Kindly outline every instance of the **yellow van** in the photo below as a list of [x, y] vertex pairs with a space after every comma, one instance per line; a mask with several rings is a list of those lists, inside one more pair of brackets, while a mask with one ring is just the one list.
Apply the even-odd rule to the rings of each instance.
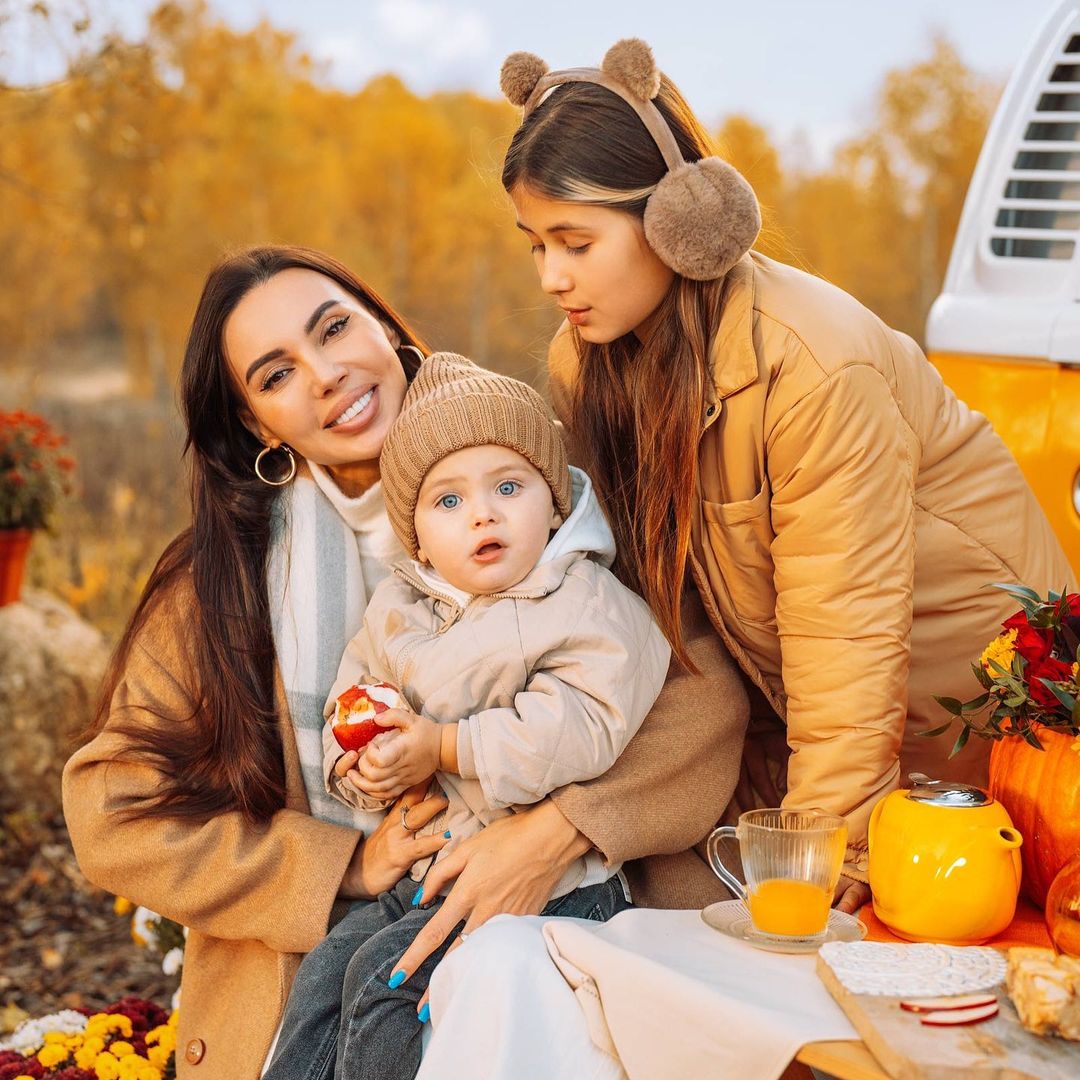
[[968, 191], [942, 291], [930, 312], [927, 331], [928, 355], [960, 399], [987, 416], [1018, 461], [1056, 531], [1074, 568], [1080, 568], [1080, 103], [1080, 1], [1068, 0], [1054, 8], [1011, 78], [989, 130]]

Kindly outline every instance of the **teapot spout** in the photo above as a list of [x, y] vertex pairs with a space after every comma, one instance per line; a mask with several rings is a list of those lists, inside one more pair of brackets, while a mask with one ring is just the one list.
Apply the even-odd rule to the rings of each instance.
[[989, 830], [996, 834], [998, 846], [1007, 850], [1017, 849], [1022, 845], [1023, 839], [1019, 831], [1012, 827], [999, 827]]

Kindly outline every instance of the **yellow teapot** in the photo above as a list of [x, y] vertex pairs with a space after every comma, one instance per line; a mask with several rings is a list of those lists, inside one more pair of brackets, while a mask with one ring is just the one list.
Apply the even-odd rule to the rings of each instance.
[[876, 916], [897, 935], [909, 940], [961, 944], [979, 944], [1001, 932], [1013, 919], [1021, 879], [1020, 836], [1003, 806], [978, 787], [931, 779], [921, 773], [911, 773], [912, 788], [894, 791], [876, 803], [869, 822], [869, 879]]

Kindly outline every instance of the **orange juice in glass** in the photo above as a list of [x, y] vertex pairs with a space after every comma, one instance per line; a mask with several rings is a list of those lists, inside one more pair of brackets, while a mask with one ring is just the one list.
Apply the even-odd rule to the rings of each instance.
[[[781, 940], [822, 941], [825, 937], [830, 907], [842, 867], [848, 834], [844, 818], [814, 810], [760, 809], [741, 814], [736, 827], [726, 826], [715, 829], [707, 841], [708, 855], [713, 870], [732, 891], [746, 903], [754, 929], [760, 935]], [[737, 839], [746, 879], [745, 887], [724, 865], [719, 854], [719, 842], [725, 838]]]

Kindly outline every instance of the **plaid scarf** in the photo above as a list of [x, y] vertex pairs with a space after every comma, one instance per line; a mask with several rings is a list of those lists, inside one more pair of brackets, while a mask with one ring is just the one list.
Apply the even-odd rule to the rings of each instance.
[[378, 580], [364, 581], [362, 551], [366, 543], [369, 557], [374, 546], [388, 572], [389, 561], [404, 554], [388, 525], [380, 484], [357, 499], [347, 499], [333, 487], [333, 482], [319, 467], [301, 467], [292, 483], [283, 489], [277, 503], [268, 569], [268, 582], [274, 644], [296, 740], [306, 793], [313, 817], [370, 833], [385, 814], [352, 809], [328, 794], [322, 772], [323, 709], [347, 643], [360, 629], [368, 599]]

